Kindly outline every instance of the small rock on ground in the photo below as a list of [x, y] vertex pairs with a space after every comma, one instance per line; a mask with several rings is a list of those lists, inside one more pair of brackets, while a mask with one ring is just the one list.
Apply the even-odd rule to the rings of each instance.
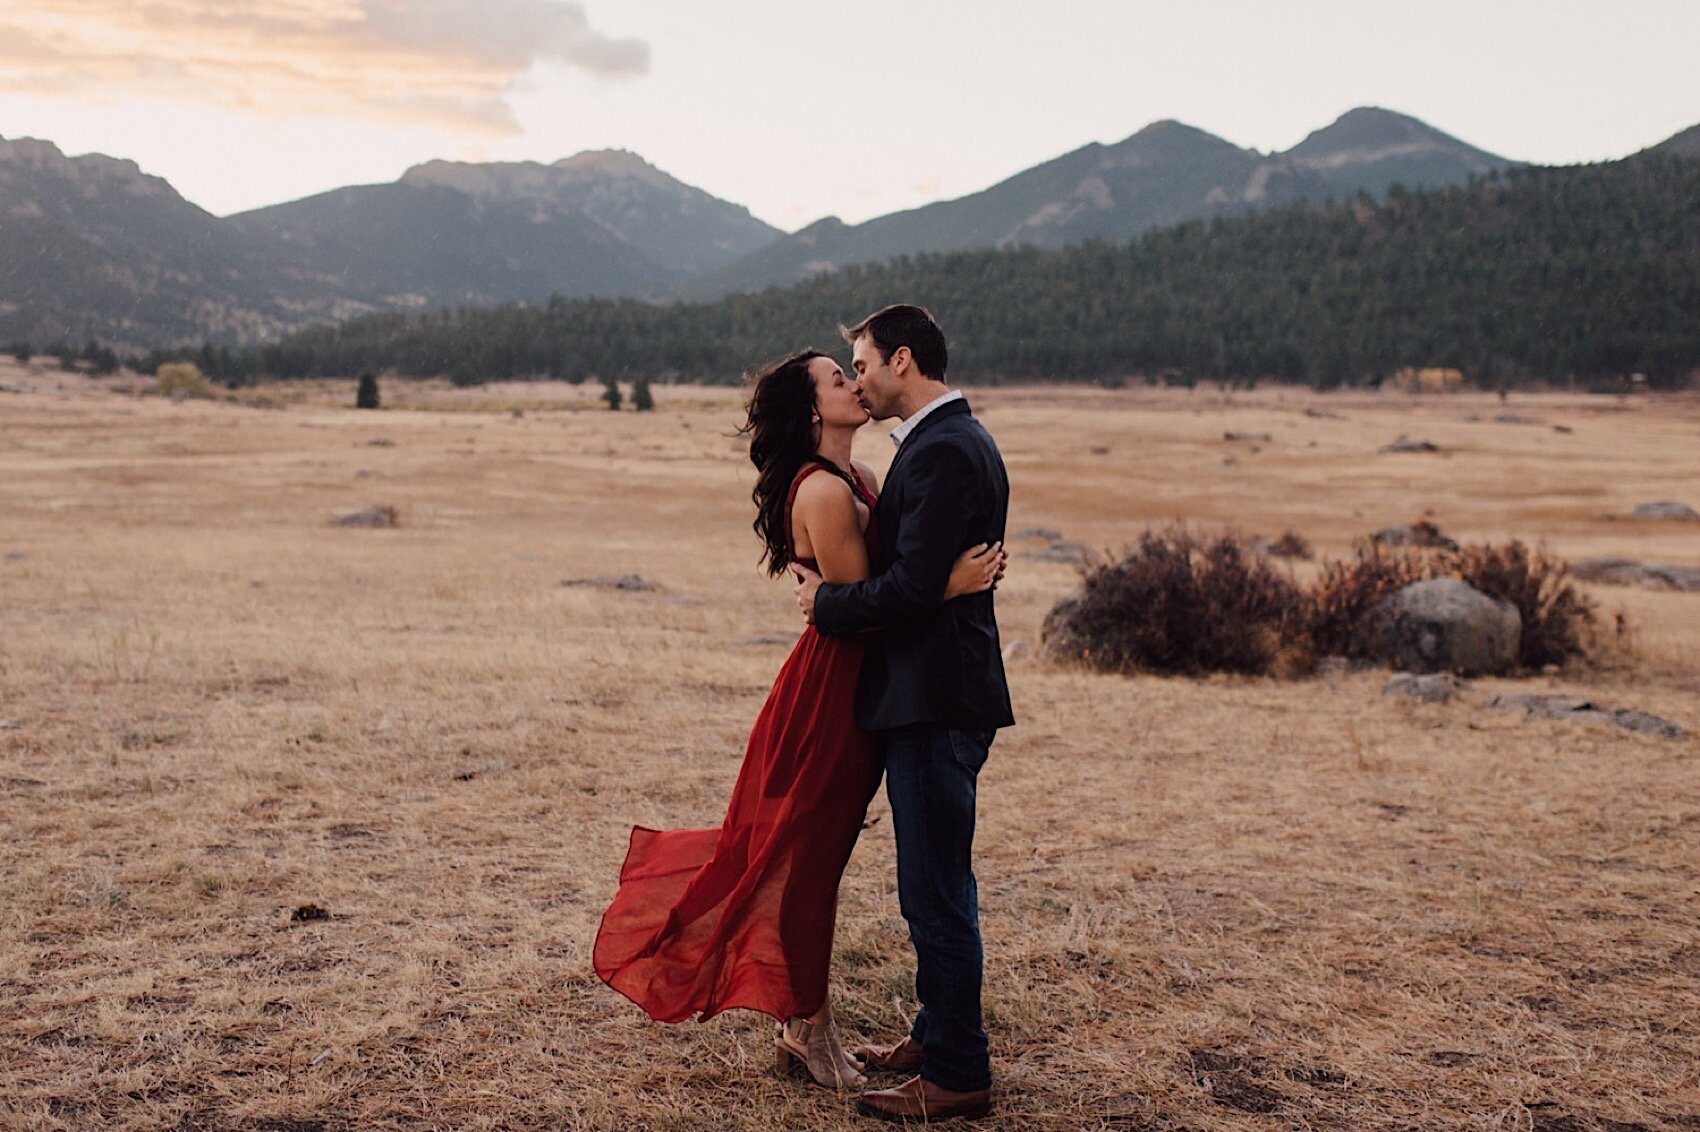
[[332, 522], [333, 526], [342, 528], [385, 529], [399, 525], [399, 517], [395, 507], [379, 506], [337, 516]]
[[1317, 664], [1315, 673], [1319, 676], [1334, 676], [1347, 675], [1374, 670], [1383, 667], [1379, 661], [1363, 657], [1330, 656], [1322, 658]]
[[1497, 710], [1520, 711], [1528, 717], [1607, 724], [1638, 733], [1673, 739], [1682, 739], [1686, 733], [1678, 724], [1641, 710], [1623, 707], [1611, 708], [1599, 706], [1586, 697], [1564, 694], [1518, 693], [1495, 695], [1486, 706]]
[[1383, 447], [1379, 450], [1384, 453], [1437, 453], [1441, 451], [1439, 446], [1430, 441], [1410, 438], [1401, 436], [1392, 443]]
[[1027, 560], [1073, 564], [1085, 563], [1090, 557], [1090, 550], [1081, 544], [1063, 540], [1059, 540], [1042, 549], [1017, 551], [1015, 556]]
[[1392, 547], [1436, 548], [1458, 550], [1458, 543], [1432, 522], [1421, 520], [1410, 525], [1387, 527], [1377, 531], [1371, 536], [1371, 540], [1380, 545]]
[[1690, 505], [1674, 501], [1656, 501], [1639, 504], [1633, 512], [1634, 518], [1685, 521], [1700, 521], [1700, 512], [1696, 512]]
[[1616, 585], [1637, 586], [1650, 589], [1683, 592], [1700, 592], [1700, 568], [1647, 563], [1630, 559], [1607, 556], [1583, 559], [1571, 564], [1569, 568], [1571, 575], [1582, 581]]
[[1399, 695], [1431, 703], [1444, 703], [1455, 699], [1468, 684], [1450, 673], [1438, 673], [1423, 675], [1403, 673], [1392, 677], [1383, 688], [1383, 696]]
[[601, 575], [589, 577], [563, 580], [560, 584], [565, 587], [586, 587], [607, 589], [625, 592], [650, 592], [660, 589], [659, 584], [636, 574], [623, 574], [621, 575]]

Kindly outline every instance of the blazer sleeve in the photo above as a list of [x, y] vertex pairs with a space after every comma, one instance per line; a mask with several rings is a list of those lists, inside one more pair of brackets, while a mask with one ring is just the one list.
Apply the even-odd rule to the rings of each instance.
[[935, 442], [912, 454], [906, 470], [894, 559], [882, 573], [858, 583], [820, 585], [815, 598], [814, 621], [817, 631], [830, 636], [847, 635], [901, 624], [940, 606], [956, 557], [965, 546], [976, 488], [971, 461], [962, 449], [950, 443]]

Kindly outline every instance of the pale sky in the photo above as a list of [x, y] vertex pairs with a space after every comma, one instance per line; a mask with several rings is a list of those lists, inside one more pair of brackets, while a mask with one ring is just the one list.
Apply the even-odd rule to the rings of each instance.
[[1700, 38], [1700, 0], [1434, 0], [1396, 5], [1369, 0], [876, 0], [841, 5], [795, 0], [253, 0], [0, 0], [0, 137], [45, 137], [69, 153], [100, 152], [133, 160], [220, 216], [345, 185], [395, 180], [408, 166], [431, 159], [552, 161], [585, 149], [624, 148], [788, 231], [832, 213], [850, 222], [974, 191], [1090, 141], [1115, 142], [1154, 120], [1172, 117], [1260, 151], [1285, 149], [1355, 105], [1378, 105], [1411, 114], [1486, 150], [1541, 164], [1616, 159], [1700, 122], [1700, 84], [1692, 57]]

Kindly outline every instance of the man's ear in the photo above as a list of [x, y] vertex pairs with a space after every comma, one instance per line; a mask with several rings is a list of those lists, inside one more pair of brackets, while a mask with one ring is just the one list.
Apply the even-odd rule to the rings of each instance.
[[905, 372], [905, 367], [913, 366], [912, 351], [906, 346], [899, 346], [892, 353], [889, 364], [897, 376], [902, 377]]

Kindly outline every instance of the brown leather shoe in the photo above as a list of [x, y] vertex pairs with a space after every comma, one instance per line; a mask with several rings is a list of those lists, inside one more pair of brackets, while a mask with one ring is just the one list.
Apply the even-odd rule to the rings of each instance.
[[853, 1055], [864, 1063], [866, 1070], [914, 1074], [920, 1069], [924, 1061], [923, 1046], [907, 1035], [899, 1042], [889, 1046], [860, 1046], [853, 1051]]
[[863, 1093], [858, 1101], [857, 1110], [860, 1114], [894, 1122], [930, 1123], [955, 1119], [977, 1119], [991, 1112], [991, 1093], [990, 1088], [968, 1092], [956, 1092], [944, 1089], [917, 1076], [892, 1089]]

